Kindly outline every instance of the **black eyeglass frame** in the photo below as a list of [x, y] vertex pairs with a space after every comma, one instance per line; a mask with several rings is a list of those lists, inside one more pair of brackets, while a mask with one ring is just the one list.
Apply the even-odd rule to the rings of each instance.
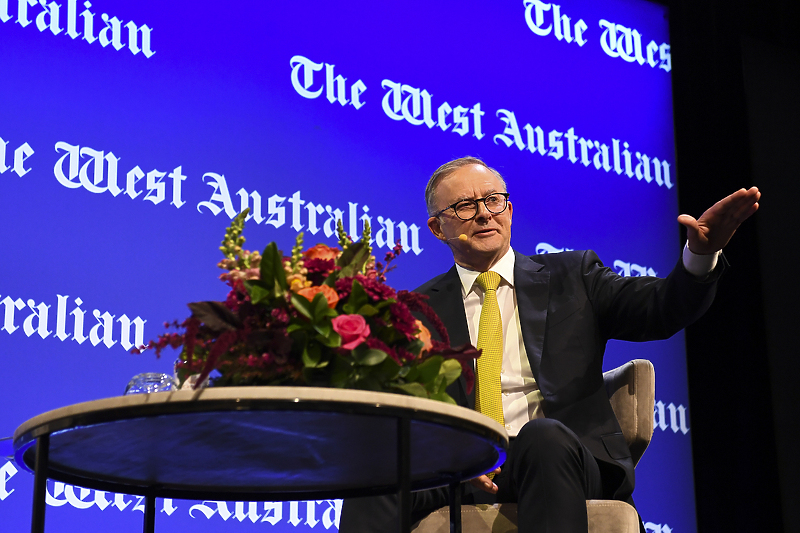
[[[496, 215], [504, 212], [508, 206], [508, 199], [510, 195], [508, 192], [495, 192], [497, 193], [492, 193], [482, 198], [474, 199], [462, 199], [452, 204], [432, 215], [432, 217], [437, 217], [439, 216], [449, 209], [453, 209], [455, 216], [462, 221], [468, 221], [474, 219], [477, 215], [479, 211], [479, 202], [482, 202], [488, 212]], [[464, 202], [472, 202], [475, 207], [475, 213], [470, 217], [465, 219], [460, 216], [455, 208], [459, 204]], [[490, 197], [499, 195], [504, 196], [505, 200], [504, 206], [502, 210], [496, 212], [491, 210], [486, 203], [486, 200]]]

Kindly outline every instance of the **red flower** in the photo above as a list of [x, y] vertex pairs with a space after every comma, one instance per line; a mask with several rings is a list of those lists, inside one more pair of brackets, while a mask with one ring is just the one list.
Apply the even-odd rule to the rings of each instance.
[[315, 258], [305, 260], [304, 265], [307, 270], [309, 275], [318, 273], [324, 276], [326, 276], [334, 270], [335, 262], [333, 259], [325, 259]]
[[379, 302], [391, 299], [395, 299], [397, 295], [394, 289], [382, 283], [379, 279], [369, 277], [359, 273], [354, 277], [345, 277], [338, 279], [335, 283], [335, 287], [341, 300], [348, 298], [352, 289], [353, 279], [357, 280], [362, 286], [369, 297], [374, 302]]
[[343, 300], [349, 297], [352, 289], [352, 277], [344, 277], [335, 281], [334, 286], [339, 296], [340, 300]]
[[396, 298], [396, 292], [390, 287], [382, 283], [376, 278], [371, 278], [357, 273], [356, 278], [361, 284], [371, 299], [377, 302]]
[[270, 313], [275, 325], [280, 327], [283, 326], [287, 326], [289, 323], [289, 317], [287, 313], [284, 309], [278, 308], [273, 308]]
[[356, 315], [342, 315], [338, 316], [332, 320], [332, 326], [335, 332], [339, 334], [342, 338], [342, 348], [348, 350], [352, 350], [364, 341], [370, 335], [370, 329], [363, 316], [355, 314]]
[[396, 349], [398, 356], [399, 357], [407, 361], [412, 361], [416, 359], [415, 355], [404, 348], [404, 347], [400, 346]]
[[448, 332], [435, 312], [426, 301], [430, 297], [414, 292], [402, 290], [397, 293], [398, 301], [406, 304], [411, 311], [418, 312], [422, 314], [429, 322], [439, 335], [440, 339], [444, 344], [449, 345], [450, 343]]
[[391, 323], [397, 331], [405, 335], [408, 340], [411, 341], [415, 340], [418, 329], [415, 319], [406, 305], [402, 303], [394, 303], [389, 306], [391, 317]]

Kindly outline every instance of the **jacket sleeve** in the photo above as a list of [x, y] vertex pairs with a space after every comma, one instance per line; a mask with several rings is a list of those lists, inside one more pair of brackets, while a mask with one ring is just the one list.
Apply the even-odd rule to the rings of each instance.
[[687, 272], [680, 261], [666, 278], [648, 277], [621, 277], [603, 264], [592, 250], [583, 253], [581, 265], [582, 281], [597, 319], [600, 334], [605, 338], [632, 341], [644, 341], [664, 339], [670, 337], [702, 316], [712, 303], [716, 290], [717, 282], [724, 267], [724, 261], [720, 261], [716, 269], [704, 278], [700, 279]]

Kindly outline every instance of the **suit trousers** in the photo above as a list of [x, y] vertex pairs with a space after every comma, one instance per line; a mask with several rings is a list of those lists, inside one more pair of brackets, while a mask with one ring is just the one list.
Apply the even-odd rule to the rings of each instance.
[[[600, 469], [594, 457], [571, 430], [556, 420], [543, 418], [529, 421], [511, 442], [506, 462], [494, 480], [498, 488], [498, 494], [490, 494], [467, 483], [461, 483], [463, 504], [518, 502], [519, 533], [574, 533], [588, 530], [586, 500], [603, 497]], [[340, 521], [340, 532], [345, 533], [381, 533], [395, 531], [398, 523], [396, 495], [345, 500]], [[448, 488], [440, 488], [412, 493], [412, 521], [416, 522], [437, 509], [448, 505]]]

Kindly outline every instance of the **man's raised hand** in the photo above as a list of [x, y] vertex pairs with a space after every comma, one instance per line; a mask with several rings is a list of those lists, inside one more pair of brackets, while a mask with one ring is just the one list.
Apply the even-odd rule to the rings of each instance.
[[744, 221], [757, 211], [761, 194], [755, 186], [748, 189], [741, 189], [721, 200], [708, 209], [697, 219], [689, 215], [683, 214], [678, 217], [678, 222], [687, 227], [688, 247], [694, 254], [711, 254], [723, 249], [740, 225]]

